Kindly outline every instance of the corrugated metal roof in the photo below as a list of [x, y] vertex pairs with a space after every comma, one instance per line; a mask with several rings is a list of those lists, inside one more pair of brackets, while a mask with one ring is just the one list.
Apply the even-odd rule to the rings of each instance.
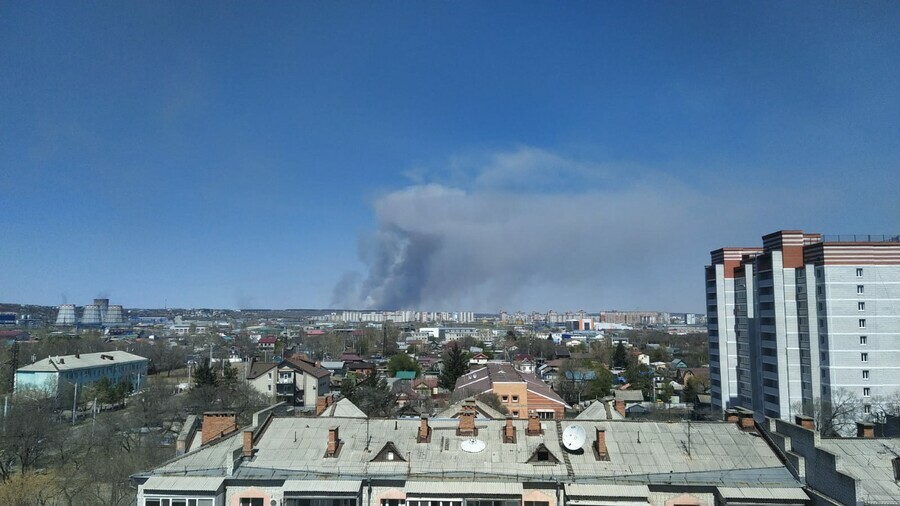
[[362, 480], [285, 480], [283, 488], [285, 492], [299, 493], [306, 492], [329, 493], [358, 493], [362, 485]]
[[184, 491], [215, 492], [220, 489], [224, 481], [225, 477], [195, 477], [173, 476], [152, 476], [143, 485], [145, 491], [155, 490], [162, 491]]
[[479, 495], [490, 496], [520, 496], [523, 492], [523, 487], [521, 483], [505, 482], [474, 482], [470, 481], [460, 482], [447, 480], [443, 481], [407, 481], [405, 489], [408, 495], [430, 496], [439, 495], [465, 496], [470, 497]]

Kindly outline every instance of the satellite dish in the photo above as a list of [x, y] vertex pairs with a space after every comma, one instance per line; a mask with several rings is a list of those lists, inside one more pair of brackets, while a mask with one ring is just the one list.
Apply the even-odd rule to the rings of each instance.
[[486, 448], [486, 443], [478, 439], [472, 438], [464, 441], [460, 444], [462, 450], [468, 453], [478, 453], [482, 451]]
[[563, 432], [562, 439], [564, 447], [570, 451], [575, 451], [579, 450], [584, 446], [586, 439], [586, 434], [585, 430], [582, 426], [575, 424], [568, 426]]

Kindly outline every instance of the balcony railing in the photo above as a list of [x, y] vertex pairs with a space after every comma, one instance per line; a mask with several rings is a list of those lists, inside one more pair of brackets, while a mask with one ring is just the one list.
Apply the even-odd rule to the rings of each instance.
[[823, 242], [845, 242], [849, 243], [862, 242], [871, 242], [875, 243], [888, 242], [893, 243], [900, 242], [900, 235], [877, 235], [855, 234], [849, 235], [823, 235]]

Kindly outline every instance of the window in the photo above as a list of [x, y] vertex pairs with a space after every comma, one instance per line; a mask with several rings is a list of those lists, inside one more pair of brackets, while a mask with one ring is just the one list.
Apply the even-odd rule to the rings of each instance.
[[868, 362], [868, 353], [861, 353], [861, 362]]
[[382, 499], [381, 502], [381, 506], [405, 506], [406, 501], [404, 500], [406, 499]]
[[519, 416], [519, 412], [518, 410], [514, 410], [512, 411], [513, 417], [517, 417]]
[[863, 268], [856, 268], [856, 276], [858, 277], [862, 277], [863, 275]]
[[514, 403], [518, 403], [519, 401], [519, 396], [517, 395], [513, 395], [512, 398], [512, 402]]
[[268, 392], [269, 391], [273, 390], [272, 389], [272, 385], [267, 385]]
[[860, 329], [861, 328], [866, 328], [866, 319], [859, 319], [858, 324]]
[[540, 501], [525, 501], [523, 506], [549, 506], [550, 502]]
[[[356, 500], [348, 498], [285, 498], [283, 502], [284, 506], [356, 506]], [[400, 505], [404, 505], [404, 500], [399, 500]], [[381, 504], [386, 504], [383, 500]]]
[[555, 412], [553, 411], [548, 411], [539, 410], [537, 413], [540, 419], [547, 420], [553, 420], [555, 417]]
[[865, 302], [858, 302], [858, 311], [865, 311]]
[[820, 302], [817, 304], [818, 310], [819, 312], [824, 311], [824, 303]]
[[817, 295], [822, 295], [823, 293], [823, 288], [821, 286], [817, 286], [816, 291]]
[[264, 506], [264, 498], [241, 498], [239, 504], [241, 506]]
[[507, 403], [505, 402], [509, 402], [509, 396], [507, 395], [503, 395], [502, 398], [502, 402]]
[[859, 339], [859, 344], [862, 345], [867, 345], [867, 336], [860, 336]]
[[146, 498], [144, 502], [144, 506], [213, 506], [213, 499], [209, 498], [190, 498], [180, 497], [158, 498]]
[[870, 389], [869, 387], [864, 387], [863, 390], [863, 397], [870, 397], [871, 394]]
[[268, 374], [268, 378], [270, 379], [272, 378], [272, 374], [270, 371]]
[[870, 414], [871, 412], [871, 405], [867, 404], [864, 404], [863, 408], [864, 412], [864, 414]]
[[857, 294], [864, 294], [864, 285], [857, 285]]
[[431, 500], [425, 499], [423, 500], [408, 500], [407, 503], [408, 506], [462, 506], [463, 503], [461, 499], [451, 500], [439, 500], [435, 499]]
[[862, 379], [867, 380], [869, 379], [870, 370], [863, 370], [862, 373]]

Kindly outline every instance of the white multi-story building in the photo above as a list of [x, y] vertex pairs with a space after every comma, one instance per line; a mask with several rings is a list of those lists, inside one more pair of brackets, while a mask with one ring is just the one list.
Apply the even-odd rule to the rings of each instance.
[[712, 261], [706, 271], [712, 405], [720, 409], [741, 406], [755, 410], [756, 414], [787, 419], [820, 403], [827, 407], [837, 395], [859, 397], [865, 415], [876, 401], [900, 392], [900, 239], [896, 236], [840, 236], [834, 238], [794, 231], [780, 231], [763, 237], [763, 248], [724, 248], [711, 252]]

